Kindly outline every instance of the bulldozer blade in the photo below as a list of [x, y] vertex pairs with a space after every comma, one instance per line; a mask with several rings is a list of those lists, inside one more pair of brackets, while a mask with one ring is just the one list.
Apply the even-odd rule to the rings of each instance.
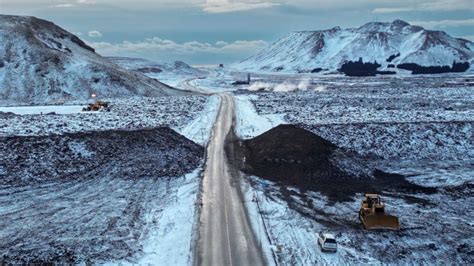
[[394, 216], [390, 215], [369, 215], [365, 217], [364, 217], [363, 221], [364, 225], [365, 228], [370, 230], [379, 229], [387, 229], [398, 230], [400, 227], [398, 218]]

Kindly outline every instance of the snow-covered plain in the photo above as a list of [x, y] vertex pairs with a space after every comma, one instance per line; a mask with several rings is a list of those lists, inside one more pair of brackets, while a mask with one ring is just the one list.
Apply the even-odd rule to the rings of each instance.
[[[259, 93], [254, 96], [248, 97], [259, 115], [282, 115], [287, 123], [299, 124], [340, 146], [357, 152], [362, 155], [375, 155], [382, 158], [417, 159], [423, 158], [456, 159], [474, 158], [474, 143], [473, 139], [474, 113], [474, 84], [465, 85], [460, 78], [457, 83], [450, 83], [438, 77], [426, 78], [424, 84], [421, 79], [402, 79], [398, 78], [384, 79], [385, 83], [371, 83], [372, 79], [352, 79], [352, 85], [341, 85], [336, 77], [322, 92], [312, 90], [293, 93]], [[313, 79], [312, 83], [319, 84], [319, 79]], [[341, 79], [347, 83], [347, 79]]]
[[[191, 265], [197, 210], [196, 205], [202, 169], [202, 158], [196, 152], [208, 142], [220, 102], [218, 96], [188, 96], [182, 97], [111, 99], [111, 112], [104, 112], [46, 115], [36, 114], [16, 115], [5, 113], [0, 114], [1, 140], [0, 181], [0, 228], [0, 262], [17, 263], [88, 263], [112, 265]], [[99, 145], [102, 139], [110, 138], [105, 145]], [[201, 146], [184, 140], [183, 136], [193, 141]], [[165, 127], [171, 127], [182, 136]], [[98, 136], [87, 138], [89, 133]]]
[[[336, 144], [345, 152], [372, 169], [377, 168], [387, 172], [405, 175], [408, 181], [420, 185], [438, 188], [438, 192], [431, 194], [383, 191], [388, 213], [399, 216], [402, 229], [398, 232], [368, 232], [362, 229], [356, 214], [363, 194], [358, 194], [349, 202], [330, 202], [322, 194], [286, 187], [255, 177], [248, 177], [242, 184], [254, 231], [263, 230], [262, 218], [265, 224], [266, 234], [258, 233], [265, 251], [275, 255], [278, 264], [287, 265], [387, 264], [472, 264], [474, 226], [472, 219], [474, 176], [474, 139], [473, 135], [474, 85], [470, 76], [440, 76], [367, 78], [311, 77], [311, 86], [325, 89], [284, 92], [261, 91], [257, 92], [238, 92], [236, 98], [236, 115], [238, 135], [249, 138], [255, 136], [251, 124], [262, 125], [261, 131], [269, 127], [266, 117], [281, 117], [280, 123], [297, 124]], [[322, 254], [316, 244], [317, 233], [321, 230], [335, 233], [340, 245], [337, 254]], [[274, 87], [278, 83], [296, 83], [308, 77], [300, 75], [258, 75], [258, 82]], [[261, 212], [257, 210], [256, 202], [252, 200], [255, 194], [258, 198]], [[240, 119], [248, 119], [248, 125], [238, 123]]]
[[[143, 259], [158, 264], [172, 260], [177, 263], [189, 261], [196, 200], [203, 160], [204, 147], [194, 143], [168, 127], [130, 131], [117, 130], [44, 136], [16, 136], [2, 137], [0, 143], [0, 217], [0, 261], [7, 263], [102, 263], [110, 261], [121, 261], [136, 263]], [[174, 247], [175, 256], [168, 257], [171, 243], [180, 243], [179, 247]], [[156, 242], [157, 238], [166, 239], [166, 242]]]
[[59, 134], [99, 130], [120, 129], [136, 129], [163, 126], [168, 126], [178, 130], [183, 129], [194, 119], [212, 112], [212, 110], [207, 110], [203, 113], [200, 113], [206, 108], [208, 101], [214, 101], [209, 104], [216, 104], [214, 99], [203, 96], [174, 96], [172, 97], [161, 97], [155, 98], [139, 97], [135, 97], [124, 99], [110, 99], [111, 108], [111, 112], [96, 112], [92, 113], [84, 112], [62, 115], [56, 115], [52, 114], [44, 115], [37, 114], [33, 115], [16, 115], [0, 114], [0, 136], [23, 135], [40, 135]]
[[29, 106], [7, 107], [0, 107], [0, 112], [8, 113], [12, 113], [20, 115], [31, 114], [46, 114], [50, 113], [63, 114], [67, 114], [80, 113], [85, 106], [83, 105], [50, 105], [48, 106]]
[[[443, 195], [412, 195], [396, 194], [384, 197], [389, 212], [399, 217], [402, 228], [399, 232], [387, 231], [370, 232], [363, 230], [357, 217], [357, 213], [360, 203], [357, 198], [352, 202], [329, 204], [326, 198], [319, 193], [303, 192], [293, 188], [284, 188], [267, 181], [265, 187], [261, 187], [261, 179], [249, 176], [248, 181], [243, 181], [242, 188], [246, 196], [246, 203], [250, 213], [254, 230], [267, 230], [256, 235], [263, 241], [264, 252], [275, 255], [278, 265], [328, 265], [385, 264], [473, 264], [472, 254], [474, 242], [472, 238], [474, 231], [472, 218], [474, 214], [471, 207], [474, 202], [471, 188], [464, 187], [454, 191], [443, 191]], [[319, 230], [336, 234], [338, 245], [338, 252], [334, 254], [321, 252], [316, 243]], [[258, 200], [259, 210], [256, 202], [252, 200], [255, 195]], [[265, 224], [265, 228], [261, 224], [261, 218]], [[267, 234], [271, 241], [267, 240]]]
[[[208, 75], [198, 78], [189, 81], [189, 85], [200, 88], [205, 91], [212, 93], [215, 93], [227, 91], [231, 91], [239, 88], [231, 84], [239, 78], [241, 80], [246, 80], [246, 74], [239, 75], [235, 76], [231, 71], [231, 70], [226, 67], [222, 68], [207, 67], [202, 69], [207, 71]], [[183, 87], [182, 85], [177, 87]]]
[[191, 240], [195, 211], [194, 206], [198, 189], [200, 168], [182, 177], [127, 179], [100, 176], [94, 179], [56, 182], [20, 187], [0, 186], [0, 210], [2, 230], [0, 249], [0, 260], [7, 262], [29, 262], [98, 263], [156, 265], [189, 265], [191, 254]]

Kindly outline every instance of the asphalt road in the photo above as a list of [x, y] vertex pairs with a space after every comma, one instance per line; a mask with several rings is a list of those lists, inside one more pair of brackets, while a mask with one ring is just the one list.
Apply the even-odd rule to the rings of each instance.
[[208, 95], [212, 94], [208, 92], [190, 84], [191, 81], [198, 79], [203, 79], [203, 77], [194, 77], [182, 81], [179, 86], [181, 87], [181, 89], [189, 91], [193, 91], [199, 93], [207, 95]]
[[203, 183], [202, 206], [200, 221], [199, 237], [195, 265], [247, 265], [256, 266], [265, 264], [261, 249], [252, 231], [246, 210], [240, 192], [238, 177], [233, 177], [225, 153], [224, 149], [226, 136], [232, 128], [233, 120], [234, 104], [231, 96], [227, 94], [222, 94], [220, 110], [214, 126], [212, 137], [207, 149], [208, 155]]

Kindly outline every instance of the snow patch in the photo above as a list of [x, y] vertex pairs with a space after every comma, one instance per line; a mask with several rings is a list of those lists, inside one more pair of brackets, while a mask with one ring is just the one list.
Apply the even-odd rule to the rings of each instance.
[[[198, 177], [201, 173], [201, 169], [196, 169], [195, 171], [183, 177], [184, 183], [178, 187], [168, 206], [162, 210], [161, 216], [158, 220], [158, 224], [156, 228], [150, 228], [148, 237], [143, 244], [143, 250], [144, 256], [136, 262], [140, 265], [190, 265], [192, 261], [191, 245], [192, 245], [193, 226], [197, 212], [195, 207], [198, 188]], [[151, 221], [155, 218], [151, 216], [145, 219]]]
[[81, 105], [50, 105], [48, 106], [18, 106], [4, 107], [0, 107], [0, 112], [5, 112], [5, 113], [9, 112], [20, 115], [39, 114], [46, 114], [50, 113], [63, 114], [69, 114], [80, 113], [85, 106]]
[[241, 138], [247, 139], [254, 137], [263, 133], [268, 130], [281, 124], [286, 124], [285, 120], [284, 120], [282, 115], [278, 114], [266, 115], [259, 115], [256, 110], [251, 100], [255, 96], [244, 95], [234, 96], [235, 101], [236, 121], [236, 134]]
[[203, 109], [193, 120], [183, 127], [176, 129], [178, 132], [187, 138], [197, 143], [205, 146], [208, 143], [214, 122], [216, 118], [220, 104], [220, 99], [218, 95], [214, 95], [209, 97]]

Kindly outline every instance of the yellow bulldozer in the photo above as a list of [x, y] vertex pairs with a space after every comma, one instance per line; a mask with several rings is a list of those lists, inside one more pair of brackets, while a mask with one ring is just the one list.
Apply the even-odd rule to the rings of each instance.
[[98, 111], [110, 111], [110, 107], [108, 102], [105, 102], [97, 100], [96, 102], [90, 104], [82, 109], [83, 112]]
[[365, 197], [362, 202], [359, 212], [359, 218], [363, 225], [365, 229], [371, 230], [372, 229], [387, 229], [398, 230], [400, 227], [398, 218], [395, 216], [385, 214], [385, 205], [378, 194], [365, 194]]

